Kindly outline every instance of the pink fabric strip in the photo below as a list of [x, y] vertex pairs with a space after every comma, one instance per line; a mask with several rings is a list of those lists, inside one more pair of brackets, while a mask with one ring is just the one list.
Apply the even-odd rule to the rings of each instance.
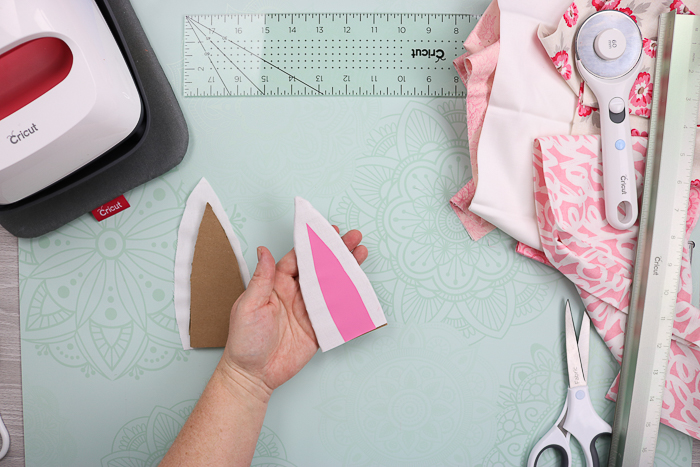
[[332, 251], [307, 224], [307, 229], [317, 278], [327, 307], [335, 324], [344, 340], [349, 341], [376, 328], [355, 285]]
[[494, 229], [495, 226], [468, 210], [475, 193], [478, 180], [477, 151], [480, 134], [493, 82], [499, 51], [499, 26], [500, 14], [497, 2], [493, 0], [465, 42], [464, 47], [467, 52], [453, 61], [454, 65], [464, 84], [467, 89], [466, 105], [467, 109], [467, 124], [470, 159], [472, 171], [472, 179], [450, 200], [451, 206], [472, 239], [476, 241]]

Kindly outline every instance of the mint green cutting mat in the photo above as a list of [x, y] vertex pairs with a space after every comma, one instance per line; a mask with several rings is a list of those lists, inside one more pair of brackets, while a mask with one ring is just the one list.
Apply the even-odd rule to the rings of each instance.
[[[183, 98], [183, 19], [186, 14], [300, 12], [344, 12], [483, 13], [488, 0], [426, 2], [369, 0], [340, 3], [270, 0], [190, 1], [133, 0], [134, 6], [182, 106], [191, 132], [191, 144], [184, 162], [172, 172], [126, 194], [131, 208], [99, 224], [87, 215], [43, 238], [20, 241], [22, 363], [27, 466], [83, 466], [136, 467], [157, 465], [184, 422], [220, 357], [221, 350], [181, 351], [172, 299], [176, 231], [188, 193], [204, 175], [218, 194], [241, 241], [250, 269], [256, 267], [255, 247], [266, 244], [278, 259], [292, 247], [293, 196], [304, 196], [343, 229], [361, 228], [371, 256], [364, 266], [384, 307], [390, 325], [324, 354], [318, 353], [303, 371], [273, 394], [253, 464], [257, 466], [522, 466], [532, 446], [561, 413], [566, 384], [562, 318], [564, 299], [571, 299], [578, 320], [582, 307], [574, 289], [560, 274], [514, 253], [514, 241], [497, 230], [478, 242], [471, 242], [447, 201], [470, 177], [464, 99], [347, 97]], [[614, 405], [602, 398], [619, 369], [599, 338], [592, 335], [589, 384], [598, 413], [612, 422]], [[691, 439], [662, 426], [656, 466], [690, 466]], [[580, 449], [574, 443], [575, 466], [582, 466]], [[540, 465], [556, 465], [554, 455]]]

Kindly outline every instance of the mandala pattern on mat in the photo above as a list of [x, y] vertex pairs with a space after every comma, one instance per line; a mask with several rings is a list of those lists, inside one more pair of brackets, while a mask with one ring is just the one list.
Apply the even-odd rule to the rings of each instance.
[[[513, 364], [510, 369], [509, 384], [502, 387], [499, 403], [501, 410], [497, 420], [498, 439], [494, 447], [484, 459], [483, 466], [516, 465], [525, 465], [530, 451], [539, 438], [551, 427], [561, 413], [568, 385], [566, 370], [564, 339], [563, 335], [551, 351], [538, 344], [531, 346], [530, 361]], [[592, 345], [588, 378], [592, 396], [599, 393], [600, 397], [593, 397], [595, 409], [601, 417], [611, 422], [614, 411], [614, 405], [603, 398], [615, 374], [614, 363], [609, 355], [604, 355]], [[540, 464], [549, 466], [555, 458], [554, 453], [548, 451], [542, 456]]]
[[498, 386], [491, 372], [472, 346], [466, 346], [464, 338], [451, 327], [441, 324], [393, 326], [376, 331], [345, 345], [337, 351], [324, 354], [328, 358], [321, 382], [321, 403], [316, 407], [322, 414], [319, 434], [327, 450], [345, 465], [371, 466], [376, 465], [469, 465], [482, 457], [495, 440], [495, 408]]
[[693, 442], [691, 437], [682, 434], [665, 425], [660, 425], [659, 435], [655, 454], [654, 467], [686, 467], [691, 464], [692, 454], [692, 446]]
[[[187, 360], [188, 352], [183, 352], [177, 330], [172, 299], [173, 270], [177, 231], [186, 196], [175, 173], [171, 172], [166, 177], [150, 182], [125, 195], [132, 207], [99, 223], [88, 214], [41, 238], [20, 241], [22, 284], [21, 317], [22, 337], [26, 347], [33, 344], [38, 355], [49, 355], [62, 365], [78, 368], [88, 377], [98, 374], [112, 380], [128, 375], [137, 379], [147, 371], [158, 370], [177, 360]], [[231, 221], [241, 240], [240, 228], [245, 219], [234, 210]]]
[[501, 338], [511, 326], [521, 324], [535, 318], [549, 305], [561, 276], [555, 271], [516, 254], [514, 240], [497, 230], [477, 242], [470, 239], [449, 205], [449, 200], [470, 178], [464, 102], [440, 99], [428, 103], [410, 102], [400, 115], [384, 119], [370, 139], [371, 153], [358, 160], [355, 179], [348, 195], [334, 199], [330, 211], [333, 222], [344, 228], [357, 228], [367, 233], [363, 241], [372, 253], [363, 267], [372, 281], [387, 314], [402, 322], [445, 322], [458, 329], [474, 343], [485, 336]]
[[[156, 467], [160, 462], [171, 445], [196, 404], [197, 400], [188, 400], [169, 408], [156, 406], [149, 416], [139, 417], [125, 424], [118, 432], [113, 440], [111, 453], [101, 459], [101, 467]], [[264, 425], [256, 446], [252, 467], [295, 467], [287, 459], [286, 451], [281, 441], [275, 433]]]
[[32, 428], [25, 431], [25, 445], [26, 465], [31, 466], [45, 466], [74, 465], [77, 452], [77, 442], [70, 433], [67, 426], [68, 417], [60, 409], [61, 405], [53, 393], [45, 387], [31, 386], [23, 388], [24, 426]]
[[[497, 440], [494, 447], [483, 460], [482, 467], [495, 467], [511, 465], [525, 465], [532, 447], [551, 427], [561, 413], [568, 385], [564, 339], [563, 335], [551, 351], [538, 344], [531, 346], [531, 360], [511, 365], [509, 383], [500, 388], [499, 413], [497, 420]], [[598, 414], [612, 425], [615, 404], [603, 398], [619, 367], [603, 346], [591, 346], [588, 382], [595, 408]], [[667, 427], [661, 426], [655, 466], [687, 466], [688, 456], [690, 452], [690, 438]], [[552, 450], [548, 450], [541, 457], [538, 465], [547, 466], [559, 465], [559, 460]], [[576, 441], [572, 441], [573, 466], [586, 466]], [[609, 439], [597, 444], [603, 459], [608, 457]], [[598, 338], [592, 334], [592, 340]]]

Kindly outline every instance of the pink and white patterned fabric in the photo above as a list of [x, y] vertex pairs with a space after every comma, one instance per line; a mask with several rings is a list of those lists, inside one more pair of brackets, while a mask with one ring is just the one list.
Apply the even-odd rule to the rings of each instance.
[[[657, 40], [658, 18], [660, 14], [674, 11], [680, 14], [694, 14], [700, 10], [700, 0], [663, 0], [648, 2], [637, 0], [575, 0], [564, 13], [555, 30], [550, 30], [542, 24], [538, 31], [538, 36], [558, 72], [571, 88], [579, 97], [579, 105], [575, 114], [574, 127], [583, 121], [589, 120], [592, 125], [599, 128], [599, 116], [587, 110], [597, 110], [598, 105], [595, 96], [578, 74], [574, 61], [574, 38], [580, 24], [592, 14], [602, 10], [616, 10], [628, 14], [637, 24], [642, 32], [643, 40], [642, 67], [629, 94], [630, 115], [650, 118]], [[641, 122], [637, 122], [639, 131], [645, 131]]]
[[[594, 326], [616, 359], [621, 363], [625, 325], [629, 303], [638, 226], [622, 231], [612, 228], [605, 219], [602, 180], [602, 165], [599, 135], [545, 137], [536, 139], [533, 166], [536, 207], [543, 251], [539, 252], [520, 245], [518, 249], [520, 253], [554, 267], [575, 283]], [[700, 311], [691, 305], [692, 287], [690, 276], [689, 251], [684, 248], [671, 351], [662, 412], [662, 423], [694, 437], [700, 437]], [[641, 194], [647, 139], [642, 137], [632, 137], [637, 187]], [[691, 188], [686, 229], [686, 243], [700, 213], [700, 182], [694, 181]], [[607, 395], [614, 401], [617, 393], [617, 379]]]
[[477, 24], [464, 43], [466, 53], [454, 60], [454, 65], [467, 90], [466, 104], [467, 110], [467, 125], [472, 179], [450, 200], [450, 204], [470, 236], [474, 241], [478, 240], [495, 228], [494, 226], [468, 209], [474, 196], [478, 180], [477, 152], [479, 139], [490, 95], [499, 53], [500, 17], [497, 1], [493, 0], [486, 10]]

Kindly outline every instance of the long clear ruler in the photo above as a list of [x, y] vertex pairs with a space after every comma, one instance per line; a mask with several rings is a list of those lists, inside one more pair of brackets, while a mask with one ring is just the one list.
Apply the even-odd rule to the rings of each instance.
[[466, 92], [451, 62], [463, 53], [462, 43], [478, 21], [479, 15], [457, 14], [295, 13], [291, 14], [269, 14], [189, 15], [184, 18], [184, 96], [392, 96], [464, 96]]
[[653, 466], [658, 433], [680, 273], [700, 95], [700, 17], [669, 14], [660, 16], [656, 71], [639, 234], [630, 306], [626, 330], [621, 376], [614, 421], [609, 467]]

